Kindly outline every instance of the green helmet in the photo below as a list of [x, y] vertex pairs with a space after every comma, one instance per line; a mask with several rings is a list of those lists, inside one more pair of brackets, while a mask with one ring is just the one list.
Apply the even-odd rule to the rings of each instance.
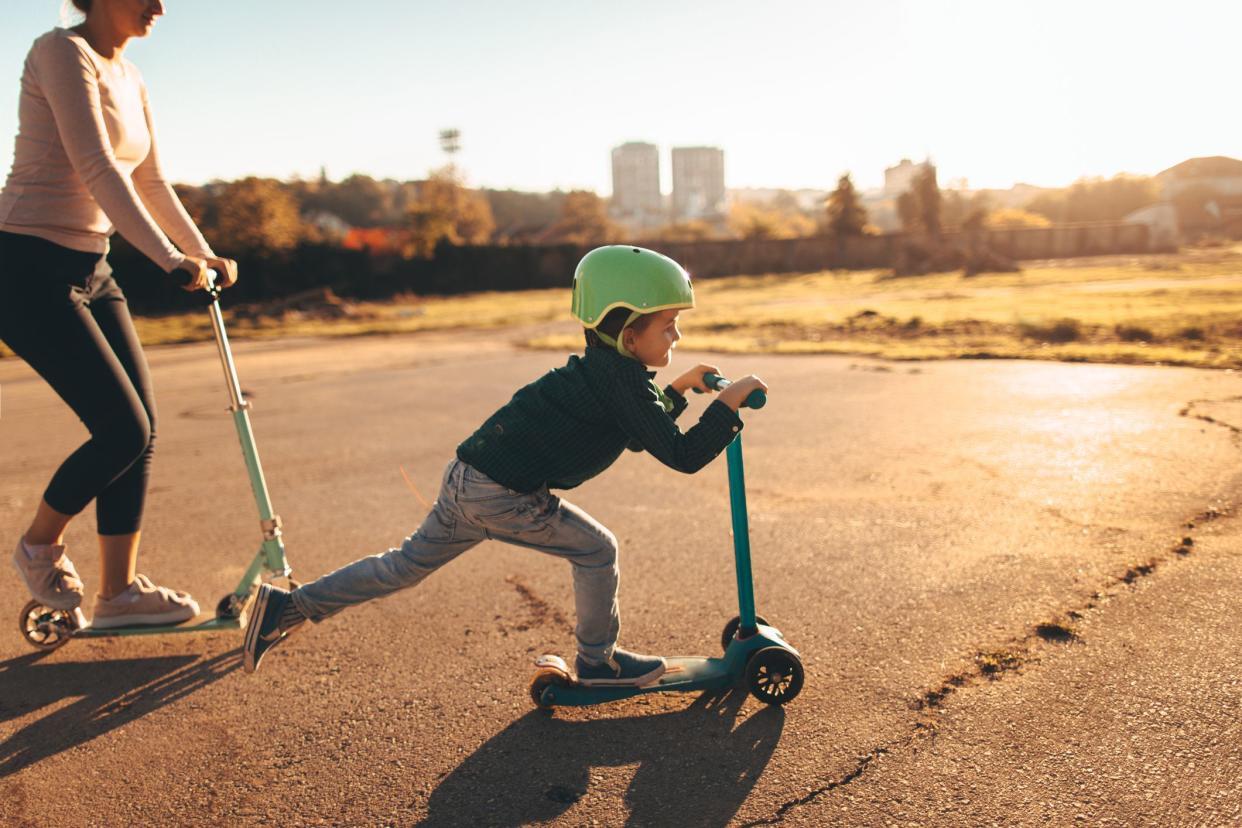
[[690, 277], [684, 268], [669, 257], [647, 249], [624, 245], [613, 245], [596, 248], [585, 255], [577, 266], [574, 277], [572, 299], [572, 314], [588, 329], [596, 329], [606, 314], [618, 306], [628, 308], [633, 312], [626, 326], [640, 315], [671, 309], [694, 308], [695, 302]]

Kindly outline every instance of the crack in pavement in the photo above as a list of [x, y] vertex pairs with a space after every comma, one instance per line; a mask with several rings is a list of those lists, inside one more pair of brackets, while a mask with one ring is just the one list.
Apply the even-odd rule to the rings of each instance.
[[850, 784], [864, 773], [870, 763], [895, 749], [904, 749], [916, 738], [917, 734], [889, 747], [878, 747], [860, 757], [855, 767], [843, 776], [819, 788], [810, 791], [800, 798], [783, 803], [772, 817], [743, 823], [742, 828], [753, 828], [757, 826], [778, 824], [783, 821], [790, 810], [808, 803], [822, 795], [843, 786]]
[[[917, 742], [926, 739], [934, 740], [938, 725], [937, 717], [944, 702], [952, 694], [981, 685], [986, 681], [1000, 681], [1007, 673], [1019, 671], [1024, 665], [1038, 663], [1039, 652], [1050, 646], [1073, 644], [1081, 639], [1075, 624], [1103, 602], [1132, 590], [1136, 581], [1150, 576], [1160, 567], [1189, 555], [1195, 546], [1193, 535], [1185, 534], [1179, 542], [1161, 554], [1127, 566], [1124, 572], [1113, 577], [1081, 604], [1062, 611], [1064, 621], [1054, 618], [1032, 625], [1028, 633], [992, 650], [980, 650], [974, 654], [974, 668], [953, 674], [941, 681], [939, 686], [924, 692], [912, 702], [911, 708], [917, 715], [907, 736], [877, 747], [860, 757], [856, 764], [845, 774], [780, 805], [771, 817], [744, 823], [745, 828], [782, 823], [791, 812], [858, 780], [872, 763], [889, 754], [909, 749]], [[1178, 524], [1180, 529], [1191, 532], [1204, 524], [1238, 516], [1234, 505], [1217, 502]], [[1190, 402], [1180, 411], [1179, 416], [1191, 416], [1229, 430], [1238, 443], [1242, 437], [1242, 429], [1202, 414], [1192, 414], [1195, 403], [1220, 401], [1200, 400]], [[1051, 509], [1053, 516], [1074, 523], [1063, 515]], [[1242, 396], [1224, 401], [1242, 401]]]
[[[1054, 618], [1032, 625], [1027, 634], [993, 650], [979, 650], [973, 657], [975, 667], [946, 677], [937, 687], [926, 691], [912, 701], [910, 707], [917, 715], [907, 736], [874, 748], [860, 757], [857, 763], [845, 774], [796, 798], [782, 803], [773, 816], [744, 823], [745, 827], [777, 824], [783, 822], [790, 812], [857, 781], [872, 763], [887, 755], [912, 748], [917, 742], [935, 739], [938, 726], [937, 717], [944, 702], [950, 695], [981, 685], [986, 681], [1000, 681], [1006, 673], [1018, 671], [1025, 665], [1038, 663], [1039, 652], [1051, 645], [1066, 645], [1080, 641], [1080, 635], [1074, 623], [1104, 602], [1131, 589], [1138, 579], [1150, 576], [1161, 566], [1189, 554], [1194, 545], [1193, 537], [1188, 535], [1167, 551], [1144, 562], [1129, 565], [1123, 573], [1115, 576], [1080, 605], [1063, 611], [1064, 621]], [[1192, 530], [1205, 523], [1238, 516], [1230, 505], [1214, 504], [1179, 524], [1180, 529]]]
[[1242, 396], [1236, 396], [1220, 400], [1206, 399], [1193, 400], [1187, 403], [1179, 412], [1179, 416], [1197, 419], [1210, 424], [1218, 426], [1230, 431], [1236, 442], [1242, 437], [1242, 428], [1215, 418], [1209, 415], [1195, 412], [1196, 405], [1208, 403], [1219, 403], [1238, 402], [1242, 401]]
[[520, 577], [516, 575], [510, 575], [505, 578], [506, 582], [514, 586], [528, 614], [528, 619], [513, 625], [506, 625], [502, 623], [502, 629], [512, 629], [518, 631], [526, 631], [537, 625], [544, 625], [552, 622], [562, 627], [571, 627], [570, 623], [561, 611], [553, 607], [537, 595], [531, 587]]

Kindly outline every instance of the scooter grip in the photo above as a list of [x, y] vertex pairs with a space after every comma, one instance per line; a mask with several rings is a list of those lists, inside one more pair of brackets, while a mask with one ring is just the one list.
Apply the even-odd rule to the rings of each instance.
[[[172, 275], [173, 282], [182, 287], [189, 285], [193, 279], [192, 273], [182, 268], [178, 267]], [[208, 280], [208, 285], [207, 290], [215, 290], [215, 282], [218, 276], [217, 272], [213, 269], [207, 268]]]
[[[742, 403], [742, 407], [757, 409], [766, 406], [766, 393], [761, 389], [756, 389], [750, 393]], [[717, 391], [721, 391], [730, 386], [730, 381], [714, 373], [708, 372], [703, 375], [704, 384]]]

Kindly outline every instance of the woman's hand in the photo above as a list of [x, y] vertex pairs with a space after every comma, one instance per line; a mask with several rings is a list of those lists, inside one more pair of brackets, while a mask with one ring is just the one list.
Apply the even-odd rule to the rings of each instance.
[[726, 405], [736, 413], [742, 404], [753, 391], [760, 390], [767, 392], [768, 388], [764, 382], [754, 375], [750, 375], [734, 382], [719, 395], [718, 400]]
[[703, 375], [707, 373], [720, 374], [719, 368], [713, 365], [705, 364], [700, 364], [675, 380], [669, 385], [684, 396], [689, 389], [695, 389], [705, 393], [714, 393], [714, 389], [710, 388], [703, 381]]
[[191, 292], [206, 289], [208, 285], [208, 265], [207, 260], [186, 255], [184, 261], [177, 267], [190, 275], [189, 280], [182, 284], [183, 291]]
[[235, 260], [218, 257], [208, 257], [206, 261], [206, 266], [216, 271], [216, 286], [222, 289], [232, 286], [238, 280], [238, 267]]

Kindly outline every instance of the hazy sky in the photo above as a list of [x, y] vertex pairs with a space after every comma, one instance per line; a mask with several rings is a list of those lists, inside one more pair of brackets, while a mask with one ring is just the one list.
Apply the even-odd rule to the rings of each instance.
[[[443, 162], [436, 133], [446, 126], [463, 130], [461, 164], [473, 185], [536, 190], [582, 187], [610, 191], [610, 148], [629, 139], [659, 144], [666, 191], [672, 145], [714, 145], [724, 149], [728, 187], [829, 187], [847, 170], [863, 188], [881, 184], [883, 168], [903, 158], [934, 158], [942, 183], [965, 177], [972, 186], [1006, 187], [1017, 181], [1060, 187], [1081, 176], [1156, 172], [1191, 156], [1242, 155], [1236, 39], [1242, 28], [1242, 4], [1231, 0], [1039, 0], [867, 0], [814, 2], [522, 0], [496, 1], [171, 0], [149, 39], [133, 42], [127, 52], [148, 79], [167, 170], [175, 180], [194, 182], [247, 175], [315, 176], [322, 164], [334, 180], [354, 172], [404, 179], [418, 178]], [[30, 41], [59, 22], [60, 0], [6, 0], [0, 47], [0, 164], [9, 165], [21, 66]]]

